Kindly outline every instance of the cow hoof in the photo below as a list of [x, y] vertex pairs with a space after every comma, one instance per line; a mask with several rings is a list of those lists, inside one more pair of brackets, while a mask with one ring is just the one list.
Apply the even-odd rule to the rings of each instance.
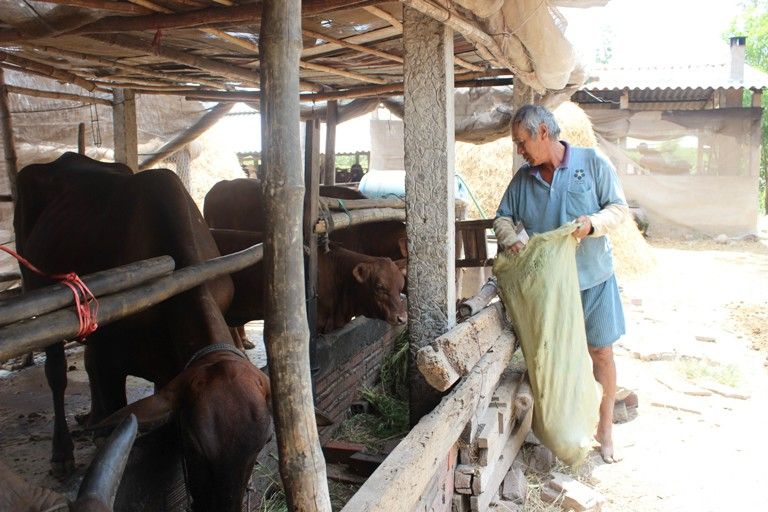
[[51, 461], [51, 465], [50, 474], [58, 480], [63, 480], [71, 475], [75, 471], [75, 466], [74, 459], [70, 459], [63, 461]]
[[243, 339], [242, 340], [243, 348], [244, 350], [248, 350], [255, 349], [256, 348], [255, 344], [250, 341], [249, 339], [245, 338]]

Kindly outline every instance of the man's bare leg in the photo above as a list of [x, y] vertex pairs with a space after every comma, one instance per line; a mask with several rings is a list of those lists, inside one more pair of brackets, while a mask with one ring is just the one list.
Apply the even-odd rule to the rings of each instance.
[[589, 346], [589, 351], [593, 364], [593, 373], [596, 380], [604, 388], [599, 413], [599, 423], [595, 438], [601, 445], [600, 451], [603, 459], [606, 463], [618, 462], [618, 458], [614, 453], [612, 436], [613, 410], [616, 392], [616, 370], [612, 346], [597, 348]]

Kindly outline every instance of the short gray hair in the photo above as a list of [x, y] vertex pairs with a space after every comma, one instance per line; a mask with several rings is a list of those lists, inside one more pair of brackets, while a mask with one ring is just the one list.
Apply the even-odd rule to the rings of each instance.
[[546, 126], [551, 140], [557, 141], [560, 134], [560, 129], [553, 113], [541, 105], [527, 104], [519, 108], [514, 115], [511, 126], [513, 130], [518, 126], [524, 127], [532, 137], [536, 135], [541, 124]]

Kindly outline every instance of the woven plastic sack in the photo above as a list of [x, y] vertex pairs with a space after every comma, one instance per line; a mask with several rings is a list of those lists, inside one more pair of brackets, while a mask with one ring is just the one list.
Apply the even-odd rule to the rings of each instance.
[[493, 271], [497, 278], [501, 298], [521, 344], [528, 371], [534, 398], [533, 429], [536, 436], [561, 460], [570, 466], [580, 463], [591, 449], [599, 417], [599, 408], [602, 392], [601, 386], [594, 380], [591, 359], [588, 353], [575, 258], [577, 240], [571, 235], [575, 229], [575, 224], [566, 224], [557, 229], [533, 236], [518, 255], [500, 254], [496, 258]]

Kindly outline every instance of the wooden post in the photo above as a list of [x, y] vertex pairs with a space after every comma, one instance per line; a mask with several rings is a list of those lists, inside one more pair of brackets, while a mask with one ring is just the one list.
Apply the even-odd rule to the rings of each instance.
[[335, 147], [336, 129], [338, 114], [338, 104], [336, 100], [327, 101], [326, 118], [326, 135], [324, 169], [324, 174], [323, 185], [335, 185]]
[[138, 147], [136, 113], [135, 92], [129, 89], [114, 89], [113, 94], [114, 98], [113, 117], [114, 145], [114, 158], [115, 162], [124, 163], [135, 172], [139, 170], [138, 161]]
[[234, 103], [220, 103], [211, 109], [186, 131], [167, 143], [157, 151], [153, 155], [142, 162], [139, 169], [144, 170], [173, 155], [205, 132], [222, 118], [234, 107]]
[[85, 123], [78, 123], [78, 136], [77, 140], [78, 146], [78, 154], [85, 155], [86, 148], [85, 137]]
[[455, 324], [454, 145], [453, 31], [441, 23], [409, 7], [404, 7], [403, 37], [405, 52], [404, 81], [404, 131], [406, 211], [409, 258], [408, 263], [408, 305], [410, 345], [410, 414], [412, 425], [437, 405], [441, 397], [424, 379], [415, 367], [415, 356], [419, 349], [450, 329]]
[[12, 125], [11, 115], [9, 105], [9, 97], [4, 78], [4, 70], [0, 67], [0, 128], [2, 132], [6, 172], [8, 177], [11, 196], [13, 202], [15, 203], [17, 195], [16, 188], [17, 175], [18, 171], [17, 166], [17, 160]]
[[318, 370], [316, 352], [317, 330], [318, 245], [314, 227], [315, 222], [318, 217], [319, 203], [319, 183], [320, 179], [319, 156], [320, 121], [315, 119], [306, 122], [305, 141], [305, 163], [304, 167], [305, 181], [303, 230], [304, 244], [308, 246], [310, 252], [305, 260], [305, 279], [308, 329], [310, 333], [310, 348], [309, 352], [311, 369], [313, 373]]
[[309, 331], [307, 325], [303, 271], [303, 246], [296, 241], [302, 240], [302, 224], [304, 184], [301, 162], [299, 133], [300, 119], [299, 104], [296, 100], [299, 92], [299, 57], [302, 45], [300, 0], [264, 0], [260, 36], [263, 103], [267, 104], [264, 137], [270, 144], [262, 143], [265, 166], [264, 193], [267, 221], [264, 266], [266, 273], [266, 306], [265, 337], [272, 391], [272, 403], [280, 461], [280, 471], [289, 510], [330, 512], [331, 508], [324, 461], [315, 424], [309, 358]]

